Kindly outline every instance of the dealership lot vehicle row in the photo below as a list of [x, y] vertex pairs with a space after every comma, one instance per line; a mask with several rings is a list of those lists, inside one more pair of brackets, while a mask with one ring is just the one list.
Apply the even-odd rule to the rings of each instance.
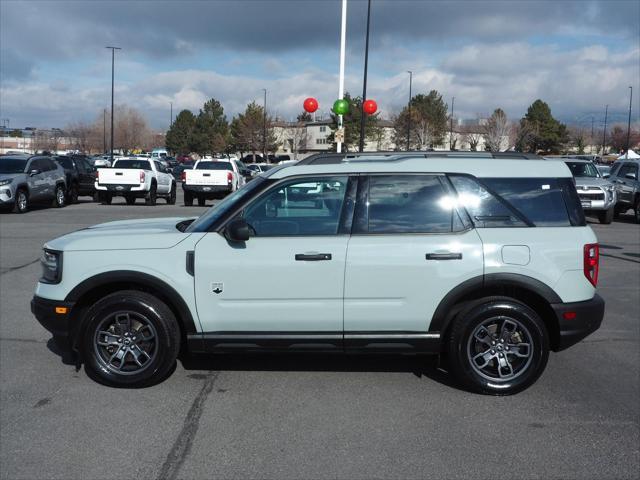
[[5, 478], [100, 478], [116, 475], [141, 478], [270, 477], [483, 478], [497, 474], [528, 478], [534, 470], [538, 476], [585, 478], [636, 478], [640, 463], [640, 416], [638, 411], [640, 348], [638, 292], [640, 288], [640, 231], [628, 214], [608, 225], [591, 224], [601, 245], [601, 270], [598, 290], [608, 304], [601, 329], [568, 351], [550, 356], [546, 374], [530, 389], [516, 397], [497, 398], [474, 395], [461, 390], [433, 363], [410, 357], [349, 357], [345, 359], [310, 356], [220, 357], [183, 364], [162, 384], [139, 390], [106, 389], [62, 361], [47, 332], [32, 318], [28, 304], [41, 269], [36, 262], [43, 241], [90, 225], [118, 219], [199, 215], [205, 208], [183, 207], [180, 190], [177, 205], [149, 209], [141, 205], [80, 203], [61, 210], [35, 210], [24, 216], [0, 215], [1, 301], [0, 308], [1, 421], [0, 477]]

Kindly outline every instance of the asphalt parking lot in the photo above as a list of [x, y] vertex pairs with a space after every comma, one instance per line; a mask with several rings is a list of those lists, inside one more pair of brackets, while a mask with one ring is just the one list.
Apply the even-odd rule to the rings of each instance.
[[640, 229], [627, 214], [611, 225], [592, 224], [601, 244], [600, 293], [608, 303], [603, 328], [571, 349], [551, 356], [546, 371], [535, 385], [519, 395], [504, 398], [475, 395], [459, 389], [435, 363], [420, 358], [287, 356], [219, 357], [186, 365], [180, 362], [165, 382], [147, 389], [129, 390], [108, 388], [93, 382], [81, 371], [63, 363], [47, 333], [30, 314], [29, 304], [40, 270], [38, 262], [41, 245], [48, 239], [90, 225], [118, 219], [198, 215], [204, 208], [182, 206], [181, 191], [176, 206], [168, 206], [160, 199], [156, 207], [126, 206], [121, 198], [109, 207], [86, 202], [61, 209], [38, 209], [24, 215], [0, 214], [0, 479], [62, 478], [67, 479], [129, 478], [530, 478], [638, 478], [640, 460]]

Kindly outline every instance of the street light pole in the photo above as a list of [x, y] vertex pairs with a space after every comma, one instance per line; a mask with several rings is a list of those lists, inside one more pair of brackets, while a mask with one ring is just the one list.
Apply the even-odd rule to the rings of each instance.
[[111, 130], [110, 135], [111, 139], [110, 150], [110, 161], [113, 166], [114, 132], [114, 70], [115, 54], [115, 50], [121, 50], [121, 47], [104, 47], [112, 50], [112, 71], [111, 94]]
[[603, 157], [605, 155], [606, 137], [607, 120], [608, 112], [608, 105], [606, 105], [605, 112], [604, 128], [603, 135], [602, 154]]
[[170, 102], [170, 122], [169, 127], [171, 127], [173, 123], [173, 119], [172, 106], [172, 102]]
[[450, 150], [452, 150], [453, 140], [452, 133], [453, 119], [454, 109], [454, 105], [455, 97], [452, 97], [451, 113], [450, 122]]
[[407, 137], [406, 151], [410, 151], [410, 141], [411, 119], [411, 110], [412, 88], [412, 71], [406, 71], [408, 72], [410, 77], [409, 90], [408, 113]]
[[364, 103], [366, 99], [367, 78], [368, 62], [369, 40], [370, 21], [371, 5], [371, 0], [368, 0], [367, 14], [366, 35], [365, 49], [364, 72], [363, 89], [363, 93], [361, 101], [361, 121], [360, 136], [359, 151], [363, 153], [364, 147], [365, 136], [366, 116], [364, 110]]
[[628, 126], [626, 142], [625, 155], [625, 159], [628, 159], [628, 154], [630, 146], [630, 125], [631, 121], [632, 99], [632, 86], [629, 86], [630, 92], [629, 108], [628, 119]]
[[[267, 90], [263, 88], [264, 95], [263, 106], [263, 158], [263, 162], [269, 163], [268, 162], [266, 152], [266, 123], [267, 119], [266, 108], [267, 94]], [[255, 162], [255, 157], [254, 160]]]
[[105, 155], [107, 151], [106, 142], [106, 109], [107, 108], [103, 109], [103, 152]]
[[593, 151], [593, 147], [594, 129], [594, 118], [592, 115], [591, 120], [591, 125], [590, 148], [590, 152], [592, 155]]

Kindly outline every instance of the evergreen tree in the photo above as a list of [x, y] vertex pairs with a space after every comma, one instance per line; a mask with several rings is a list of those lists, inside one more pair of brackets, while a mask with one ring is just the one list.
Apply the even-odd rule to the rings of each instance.
[[442, 145], [447, 131], [447, 106], [438, 90], [431, 90], [428, 95], [420, 94], [413, 97], [410, 102], [411, 112], [405, 106], [394, 122], [394, 139], [398, 149], [406, 149], [407, 130], [409, 126], [409, 117], [411, 120], [410, 149], [424, 150]]
[[535, 153], [539, 151], [556, 153], [560, 151], [564, 143], [568, 142], [568, 134], [566, 126], [555, 119], [552, 115], [548, 104], [539, 99], [530, 105], [525, 116], [521, 120], [521, 130], [528, 133], [523, 135], [518, 146], [520, 149]]
[[[348, 92], [343, 97], [349, 104], [349, 112], [343, 116], [343, 126], [345, 130], [345, 139], [343, 145], [344, 151], [358, 151], [360, 135], [361, 113], [362, 97], [351, 97]], [[365, 141], [375, 139], [376, 135], [376, 128], [379, 118], [379, 113], [367, 116], [365, 128]], [[338, 115], [331, 113], [332, 123], [332, 133], [326, 138], [329, 142], [333, 143], [332, 150], [336, 151], [335, 132], [338, 128]]]
[[196, 118], [190, 110], [182, 110], [178, 115], [168, 131], [166, 135], [166, 145], [167, 149], [177, 155], [184, 154], [188, 154], [194, 151], [193, 146], [193, 134], [196, 122]]

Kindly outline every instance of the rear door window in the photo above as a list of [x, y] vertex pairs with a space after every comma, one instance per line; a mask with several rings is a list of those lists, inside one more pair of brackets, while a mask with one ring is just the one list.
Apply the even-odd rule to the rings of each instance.
[[369, 178], [368, 196], [364, 222], [357, 221], [356, 233], [390, 234], [407, 233], [446, 233], [463, 230], [464, 227], [453, 204], [446, 201], [448, 195], [438, 175], [374, 175]]

